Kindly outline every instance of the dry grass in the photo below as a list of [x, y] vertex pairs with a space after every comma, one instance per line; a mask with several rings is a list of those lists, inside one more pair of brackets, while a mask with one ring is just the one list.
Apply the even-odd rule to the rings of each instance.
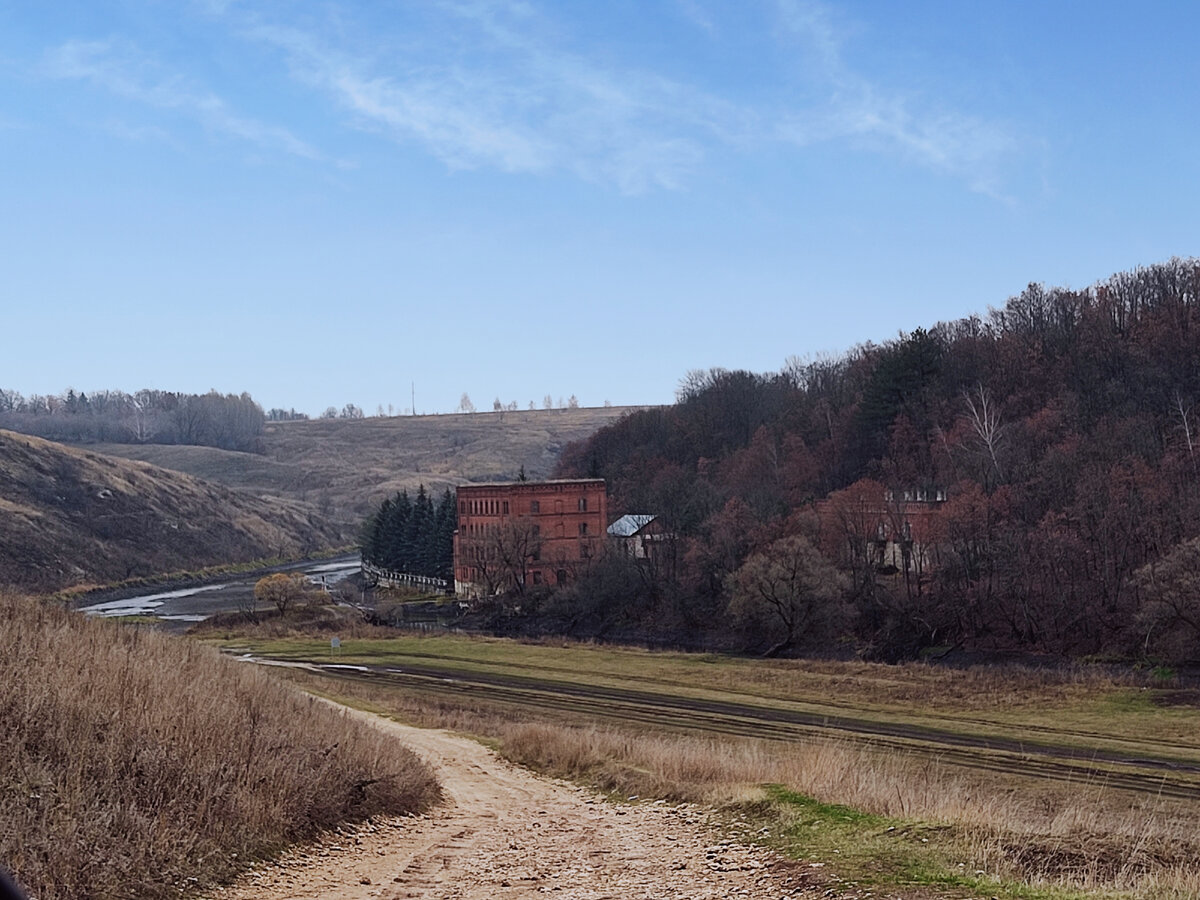
[[[796, 743], [660, 734], [550, 720], [520, 720], [485, 703], [467, 704], [424, 697], [392, 688], [331, 680], [306, 673], [295, 674], [312, 690], [335, 692], [345, 700], [419, 724], [470, 733], [495, 744], [506, 757], [541, 772], [582, 781], [622, 796], [633, 795], [712, 804], [759, 828], [766, 822], [787, 851], [842, 863], [843, 871], [884, 881], [902, 871], [904, 879], [927, 878], [929, 883], [1003, 896], [1071, 896], [1076, 894], [1176, 898], [1200, 896], [1200, 813], [1192, 804], [1106, 790], [1102, 783], [1058, 784], [944, 767], [933, 756], [879, 751], [861, 743], [834, 739]], [[822, 804], [840, 804], [854, 811], [851, 824], [842, 830], [840, 815], [825, 816], [772, 801], [764, 785], [777, 785]]]
[[569, 441], [582, 440], [634, 408], [607, 407], [445, 415], [399, 416], [385, 418], [337, 419], [268, 423], [262, 439], [263, 456], [199, 447], [156, 445], [98, 445], [103, 453], [147, 461], [258, 495], [269, 494], [314, 504], [324, 515], [358, 523], [370, 508], [400, 489], [414, 492], [420, 482], [435, 493], [468, 480], [511, 480], [523, 466], [530, 479], [549, 477], [563, 448]]
[[222, 658], [212, 649], [157, 633], [89, 620], [6, 594], [0, 600], [0, 723], [0, 857], [39, 900], [74, 898], [150, 898], [172, 896], [227, 878], [254, 860], [344, 821], [416, 811], [435, 801], [439, 790], [426, 766], [386, 737], [253, 667]]
[[290, 499], [256, 497], [203, 482], [184, 474], [0, 430], [0, 495], [5, 501], [0, 513], [0, 585], [24, 591], [57, 591], [77, 585], [111, 584], [141, 577], [268, 558], [294, 558], [346, 543], [346, 528], [314, 516], [312, 508]]

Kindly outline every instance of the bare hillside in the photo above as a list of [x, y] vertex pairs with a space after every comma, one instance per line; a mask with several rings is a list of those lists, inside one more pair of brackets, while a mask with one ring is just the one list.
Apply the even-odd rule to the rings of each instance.
[[339, 544], [347, 536], [306, 505], [286, 498], [258, 498], [181, 473], [0, 430], [0, 585], [14, 585], [33, 590], [48, 590], [89, 583], [106, 583], [123, 579], [267, 557], [300, 555]]
[[413, 490], [421, 483], [434, 492], [469, 481], [514, 479], [522, 465], [530, 479], [549, 476], [563, 447], [570, 441], [583, 439], [631, 410], [628, 406], [409, 417], [315, 420], [267, 424], [264, 455], [229, 452], [206, 447], [99, 444], [105, 453], [152, 462], [252, 493], [281, 496], [314, 504], [326, 516], [357, 522], [373, 503], [402, 488]]

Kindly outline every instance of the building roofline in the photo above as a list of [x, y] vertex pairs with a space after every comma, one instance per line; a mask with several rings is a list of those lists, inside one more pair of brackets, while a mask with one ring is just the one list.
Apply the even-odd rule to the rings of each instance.
[[561, 479], [491, 482], [468, 482], [458, 485], [459, 489], [466, 488], [531, 487], [546, 485], [589, 484], [604, 485], [606, 481], [602, 478], [583, 478], [581, 479]]

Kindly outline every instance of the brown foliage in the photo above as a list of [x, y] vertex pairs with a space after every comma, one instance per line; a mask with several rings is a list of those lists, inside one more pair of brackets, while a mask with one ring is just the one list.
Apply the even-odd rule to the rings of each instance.
[[258, 580], [254, 587], [254, 598], [260, 604], [273, 605], [280, 614], [287, 613], [287, 609], [305, 593], [306, 580], [303, 575], [291, 573], [274, 573]]

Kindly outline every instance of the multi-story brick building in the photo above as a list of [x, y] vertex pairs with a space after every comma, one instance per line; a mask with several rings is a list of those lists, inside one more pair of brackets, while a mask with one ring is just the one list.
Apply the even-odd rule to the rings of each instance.
[[540, 584], [555, 585], [567, 582], [601, 552], [606, 535], [607, 499], [604, 479], [574, 479], [537, 482], [516, 482], [461, 485], [457, 490], [458, 524], [454, 539], [454, 572], [456, 593], [467, 596], [483, 596]]

